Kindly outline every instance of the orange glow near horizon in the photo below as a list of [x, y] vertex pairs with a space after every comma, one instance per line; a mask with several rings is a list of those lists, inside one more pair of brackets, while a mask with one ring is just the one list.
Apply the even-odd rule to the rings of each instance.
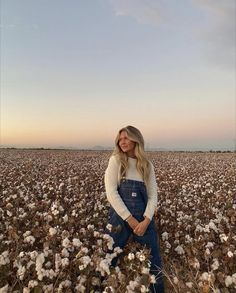
[[[54, 146], [86, 146], [91, 147], [96, 145], [107, 146], [113, 146], [116, 135], [118, 131], [121, 127], [106, 127], [106, 125], [100, 125], [97, 127], [86, 129], [82, 127], [78, 127], [59, 129], [55, 127], [47, 127], [34, 129], [33, 127], [17, 129], [13, 128], [2, 131], [1, 136], [1, 145], [10, 145], [39, 146], [43, 145]], [[207, 124], [203, 121], [200, 123], [190, 124], [188, 125], [181, 123], [177, 125], [168, 123], [161, 125], [157, 123], [158, 126], [152, 125], [148, 128], [143, 126], [139, 127], [133, 124], [141, 130], [147, 143], [156, 144], [163, 144], [171, 146], [182, 141], [189, 142], [209, 140], [221, 140], [229, 138], [233, 140], [234, 128], [230, 121], [218, 122], [218, 127], [216, 127], [217, 118], [216, 121], [212, 121]], [[126, 123], [124, 126], [130, 124], [132, 123]], [[96, 126], [95, 121], [93, 126]]]

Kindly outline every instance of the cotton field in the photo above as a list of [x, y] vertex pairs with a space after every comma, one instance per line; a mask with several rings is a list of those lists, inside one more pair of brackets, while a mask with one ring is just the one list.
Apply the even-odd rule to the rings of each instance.
[[[149, 285], [155, 281], [155, 277], [149, 274], [149, 250], [130, 241], [124, 250], [117, 248], [111, 254], [112, 240], [104, 231], [106, 226], [109, 206], [104, 189], [104, 174], [111, 151], [19, 150], [7, 150], [1, 149], [0, 155], [0, 293], [11, 292], [37, 293], [44, 292], [148, 292]], [[159, 239], [164, 267], [163, 271], [167, 292], [193, 293], [198, 292], [236, 292], [236, 153], [148, 152], [149, 159], [154, 163], [158, 186], [158, 205], [155, 215], [155, 219], [159, 233]], [[111, 261], [117, 254], [121, 258], [116, 269], [110, 266]]]

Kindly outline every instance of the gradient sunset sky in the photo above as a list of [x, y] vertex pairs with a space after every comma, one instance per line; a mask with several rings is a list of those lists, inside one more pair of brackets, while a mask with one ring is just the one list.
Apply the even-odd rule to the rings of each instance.
[[236, 0], [87, 0], [1, 0], [1, 134], [1, 146], [24, 147], [58, 147], [91, 148], [98, 145], [108, 147], [114, 145], [114, 139], [121, 126], [132, 125], [138, 127], [143, 134], [148, 148], [182, 149], [186, 150], [235, 149], [236, 141], [236, 26], [235, 22]]

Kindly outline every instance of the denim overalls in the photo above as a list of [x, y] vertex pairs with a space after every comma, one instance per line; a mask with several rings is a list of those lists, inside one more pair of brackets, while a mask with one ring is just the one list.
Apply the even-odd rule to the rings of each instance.
[[[109, 213], [109, 218], [108, 223], [112, 225], [114, 228], [118, 227], [115, 232], [112, 229], [112, 232], [108, 231], [106, 232], [113, 238], [114, 242], [113, 248], [114, 247], [118, 246], [123, 249], [127, 242], [130, 235], [133, 234], [133, 240], [143, 245], [147, 244], [147, 247], [151, 248], [151, 264], [150, 273], [155, 275], [157, 283], [151, 286], [151, 291], [153, 292], [164, 293], [164, 287], [163, 280], [158, 268], [161, 268], [161, 261], [158, 243], [157, 233], [154, 221], [154, 219], [152, 219], [144, 235], [140, 236], [134, 234], [131, 228], [128, 223], [121, 218], [115, 211], [111, 206]], [[140, 222], [144, 219], [143, 215], [146, 207], [148, 198], [146, 188], [144, 182], [122, 178], [120, 184], [118, 188], [118, 192], [127, 207], [132, 215]], [[114, 258], [111, 265], [115, 266], [117, 262], [118, 258]]]

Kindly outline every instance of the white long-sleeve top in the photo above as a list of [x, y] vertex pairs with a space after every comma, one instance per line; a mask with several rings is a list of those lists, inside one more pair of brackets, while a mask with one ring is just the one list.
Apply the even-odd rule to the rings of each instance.
[[[120, 170], [121, 164], [117, 155], [112, 155], [109, 160], [108, 166], [105, 172], [105, 186], [106, 194], [107, 198], [111, 205], [120, 217], [124, 220], [128, 218], [131, 214], [119, 194], [117, 189], [120, 181]], [[146, 187], [147, 191], [148, 199], [147, 205], [144, 214], [147, 217], [151, 220], [154, 214], [157, 203], [157, 185], [155, 173], [153, 164], [149, 160], [150, 166], [150, 174], [148, 183]], [[125, 178], [128, 179], [140, 181], [144, 182], [143, 181], [141, 174], [137, 171], [136, 164], [137, 159], [132, 158], [128, 157], [128, 167]]]

